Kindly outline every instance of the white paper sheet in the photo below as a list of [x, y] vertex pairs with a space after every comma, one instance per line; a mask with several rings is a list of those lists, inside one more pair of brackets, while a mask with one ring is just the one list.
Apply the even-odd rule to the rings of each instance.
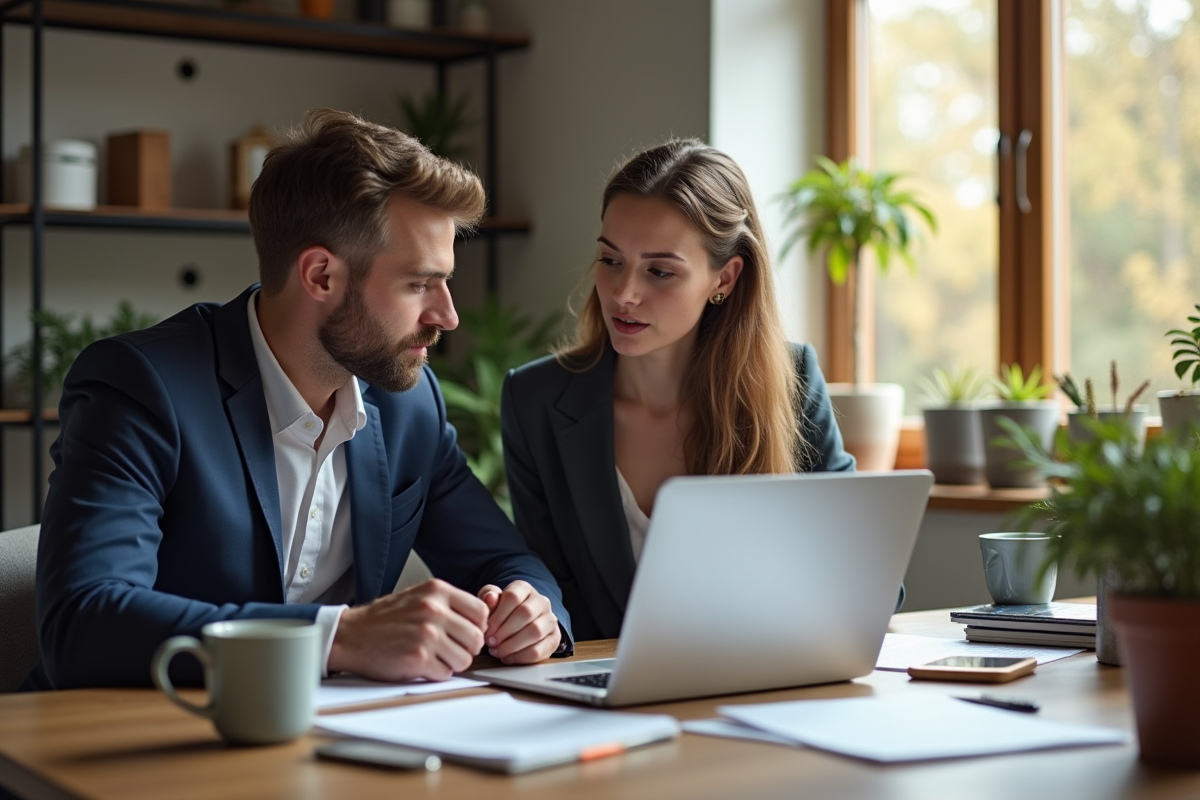
[[481, 766], [519, 771], [586, 758], [591, 754], [610, 754], [631, 747], [677, 736], [680, 723], [668, 715], [627, 713], [586, 709], [578, 707], [519, 701], [506, 694], [498, 693], [318, 718], [317, 730], [329, 733], [385, 741], [430, 751], [449, 758], [467, 759]]
[[715, 719], [688, 720], [681, 723], [682, 730], [687, 733], [717, 737], [739, 739], [796, 747], [798, 743], [791, 739], [752, 727], [731, 720]]
[[799, 701], [719, 707], [718, 711], [726, 717], [813, 747], [876, 762], [919, 761], [1078, 746], [1127, 743], [1131, 737], [1124, 731], [1049, 721], [1027, 715], [975, 705], [946, 696], [920, 695]]
[[409, 695], [417, 695], [451, 691], [486, 686], [486, 682], [457, 677], [441, 682], [426, 681], [422, 679], [401, 683], [381, 683], [354, 676], [333, 676], [322, 680], [315, 697], [316, 709], [321, 710], [358, 705]]
[[885, 637], [876, 665], [876, 670], [906, 671], [909, 667], [952, 656], [1032, 657], [1037, 659], [1039, 665], [1080, 653], [1082, 649], [977, 643], [956, 638], [952, 639], [889, 633]]

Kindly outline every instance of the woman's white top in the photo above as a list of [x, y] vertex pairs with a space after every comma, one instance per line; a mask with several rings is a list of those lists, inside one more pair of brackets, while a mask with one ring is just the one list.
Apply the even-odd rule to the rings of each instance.
[[618, 468], [615, 469], [624, 513], [627, 521], [634, 558], [638, 561], [645, 543], [650, 518], [641, 510], [631, 489]]

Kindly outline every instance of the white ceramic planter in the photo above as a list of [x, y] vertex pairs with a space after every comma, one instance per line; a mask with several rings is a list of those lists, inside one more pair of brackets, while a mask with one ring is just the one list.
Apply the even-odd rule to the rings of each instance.
[[884, 383], [869, 384], [831, 383], [827, 387], [846, 449], [856, 458], [858, 471], [886, 471], [894, 468], [899, 441], [900, 426], [904, 403], [904, 388], [898, 384]]
[[994, 444], [997, 438], [1011, 435], [999, 425], [997, 420], [1005, 417], [1024, 427], [1033, 428], [1043, 447], [1047, 450], [1052, 449], [1053, 438], [1059, 424], [1060, 410], [1058, 403], [1053, 400], [1028, 403], [1003, 403], [980, 410], [981, 429], [986, 462], [986, 475], [988, 483], [995, 488], [1018, 488], [1039, 487], [1045, 485], [1045, 477], [1038, 469], [1013, 466], [1012, 462], [1023, 458], [1019, 450]]
[[1158, 391], [1157, 396], [1162, 417], [1163, 432], [1180, 434], [1190, 426], [1200, 426], [1200, 393], [1194, 392], [1168, 391]]
[[924, 409], [926, 453], [926, 465], [933, 473], [938, 484], [978, 484], [983, 482], [985, 477], [985, 458], [979, 418], [979, 407], [973, 404], [947, 407]]

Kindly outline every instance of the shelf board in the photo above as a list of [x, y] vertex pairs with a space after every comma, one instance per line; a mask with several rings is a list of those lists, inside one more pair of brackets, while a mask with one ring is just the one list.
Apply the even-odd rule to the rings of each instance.
[[[50, 208], [45, 209], [45, 222], [49, 227], [103, 228], [205, 232], [249, 233], [248, 212], [241, 210], [209, 209], [169, 209], [149, 211], [127, 206], [99, 206], [93, 210], [85, 211]], [[531, 228], [530, 220], [512, 217], [494, 217], [484, 219], [475, 235], [487, 235], [528, 232]], [[31, 221], [29, 204], [0, 204], [0, 225], [28, 225]]]
[[[447, 63], [530, 47], [530, 37], [518, 34], [492, 33], [470, 33], [448, 29], [423, 30], [394, 28], [379, 24], [316, 19], [259, 12], [246, 12], [182, 2], [150, 2], [146, 0], [44, 0], [44, 22], [51, 27], [241, 44], [407, 60]], [[31, 16], [29, 4], [10, 10], [6, 20], [28, 24]]]
[[[33, 415], [29, 409], [0, 409], [0, 425], [27, 425], [32, 423]], [[48, 422], [59, 422], [59, 414], [57, 408], [48, 408], [43, 410], [42, 415], [42, 419]]]

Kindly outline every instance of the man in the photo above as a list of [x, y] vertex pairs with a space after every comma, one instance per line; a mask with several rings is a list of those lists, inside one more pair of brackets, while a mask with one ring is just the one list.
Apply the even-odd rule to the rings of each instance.
[[[403, 134], [337, 111], [317, 110], [268, 156], [251, 196], [250, 218], [262, 282], [223, 306], [199, 304], [150, 329], [99, 342], [82, 352], [66, 379], [38, 557], [37, 600], [41, 661], [24, 683], [27, 689], [148, 684], [151, 655], [164, 639], [224, 619], [276, 617], [312, 618], [322, 629], [326, 672], [349, 671], [380, 680], [441, 679], [467, 667], [483, 646], [506, 663], [531, 663], [571, 649], [568, 621], [557, 585], [466, 466], [425, 353], [458, 320], [448, 291], [455, 231], [479, 221], [485, 202], [479, 179]], [[389, 595], [412, 548], [440, 579]], [[185, 659], [172, 668], [179, 680], [199, 681], [199, 669]]]

